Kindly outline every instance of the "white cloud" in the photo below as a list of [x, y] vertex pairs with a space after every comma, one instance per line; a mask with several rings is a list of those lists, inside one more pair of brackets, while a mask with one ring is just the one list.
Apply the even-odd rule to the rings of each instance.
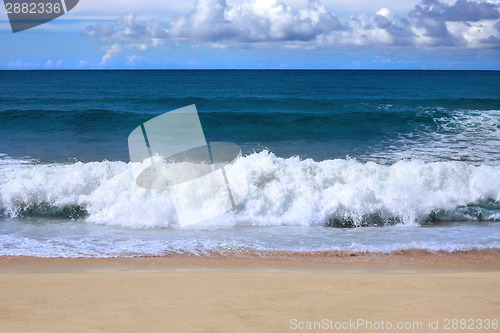
[[94, 37], [103, 43], [114, 43], [115, 48], [122, 45], [128, 49], [134, 49], [145, 50], [152, 46], [158, 46], [162, 41], [164, 39], [168, 37], [167, 32], [161, 25], [159, 21], [155, 19], [151, 19], [145, 24], [137, 24], [135, 16], [131, 14], [125, 14], [117, 19], [114, 23], [99, 23], [87, 26], [83, 33], [84, 35]]
[[116, 54], [120, 53], [122, 50], [122, 48], [120, 44], [116, 43], [106, 48], [106, 52], [102, 58], [101, 61], [100, 65], [104, 65]]
[[127, 59], [127, 61], [129, 65], [133, 65], [136, 62], [141, 60], [142, 58], [141, 56], [137, 56], [136, 54], [131, 55], [133, 56], [128, 56]]
[[7, 69], [27, 70], [28, 69], [38, 69], [42, 66], [38, 63], [28, 62], [24, 62], [20, 60], [15, 61], [17, 62], [12, 62], [7, 65]]
[[317, 0], [308, 0], [306, 7], [296, 9], [282, 0], [197, 0], [190, 12], [162, 23], [156, 18], [139, 24], [134, 15], [124, 15], [112, 23], [100, 23], [88, 26], [83, 34], [95, 38], [105, 45], [106, 53], [103, 57], [102, 64], [106, 63], [113, 55], [127, 49], [144, 50], [161, 45], [166, 40], [176, 43], [187, 42], [197, 44], [201, 43], [216, 48], [221, 48], [244, 44], [248, 47], [310, 48], [353, 45], [364, 46], [405, 46], [424, 47], [441, 46], [475, 48], [498, 48], [500, 39], [500, 15], [498, 2], [483, 2], [460, 0], [454, 2], [435, 0], [420, 0], [406, 16], [397, 15], [388, 7], [380, 8], [372, 14], [357, 14], [347, 18], [340, 19]]
[[[408, 14], [411, 18], [415, 19], [413, 31], [422, 39], [418, 42], [429, 45], [441, 45], [454, 46], [477, 47], [481, 46], [480, 39], [480, 34], [475, 33], [466, 27], [485, 25], [494, 25], [496, 20], [500, 19], [499, 3], [482, 1], [457, 0], [455, 3], [450, 5], [438, 0], [423, 0]], [[494, 31], [490, 30], [492, 37], [498, 37], [498, 31]]]
[[84, 60], [80, 60], [77, 66], [75, 67], [78, 69], [82, 69], [89, 68], [91, 67], [89, 63], [88, 62]]
[[61, 59], [57, 61], [49, 60], [47, 61], [43, 67], [43, 68], [48, 69], [59, 69], [63, 68], [63, 60]]
[[281, 0], [244, 0], [233, 5], [228, 5], [225, 0], [198, 0], [193, 11], [186, 15], [180, 17], [173, 21], [169, 33], [169, 38], [208, 41], [215, 41], [228, 40], [242, 42], [254, 42], [312, 40], [319, 34], [342, 29], [340, 22], [334, 14], [329, 12], [319, 1], [309, 0], [306, 8], [296, 10]]

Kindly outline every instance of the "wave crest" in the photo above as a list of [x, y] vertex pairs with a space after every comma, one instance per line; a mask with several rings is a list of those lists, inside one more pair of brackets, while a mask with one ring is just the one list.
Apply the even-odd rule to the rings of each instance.
[[[476, 166], [457, 161], [441, 162], [425, 162], [420, 160], [400, 161], [391, 165], [381, 165], [373, 162], [361, 163], [355, 160], [343, 159], [317, 161], [295, 157], [285, 159], [277, 157], [268, 150], [243, 157], [248, 175], [249, 191], [247, 199], [232, 212], [219, 217], [209, 223], [224, 226], [267, 226], [271, 225], [330, 226], [354, 226], [401, 223], [406, 224], [417, 224], [432, 220], [500, 220], [500, 166]], [[0, 162], [0, 210], [5, 217], [37, 216], [75, 218], [84, 218], [87, 222], [132, 227], [178, 227], [175, 209], [168, 191], [146, 190], [135, 186], [131, 165], [123, 162], [100, 162], [65, 164], [40, 164], [4, 158]]]

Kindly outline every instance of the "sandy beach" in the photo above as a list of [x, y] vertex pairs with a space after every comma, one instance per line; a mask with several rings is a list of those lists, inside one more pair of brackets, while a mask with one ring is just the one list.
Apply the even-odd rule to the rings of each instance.
[[65, 258], [1, 257], [0, 332], [148, 331], [177, 332], [256, 332], [318, 331], [357, 332], [391, 331], [398, 332], [467, 332], [471, 329], [461, 329], [460, 320], [468, 327], [483, 327], [474, 331], [498, 331], [497, 321], [500, 313], [500, 250], [469, 251], [453, 253], [441, 252], [434, 253], [414, 250], [386, 254], [338, 252], [296, 253], [252, 253], [205, 257], [181, 256], [100, 259], [86, 258]]

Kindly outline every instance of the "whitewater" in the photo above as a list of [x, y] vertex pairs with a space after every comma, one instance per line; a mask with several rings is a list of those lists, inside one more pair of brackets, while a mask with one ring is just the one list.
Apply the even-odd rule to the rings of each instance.
[[[500, 166], [477, 166], [455, 161], [444, 162], [400, 161], [390, 165], [381, 165], [373, 162], [361, 163], [355, 160], [344, 159], [317, 161], [310, 159], [302, 160], [298, 157], [280, 158], [267, 150], [244, 157], [244, 164], [248, 174], [249, 193], [247, 199], [232, 212], [209, 222], [221, 226], [274, 226], [278, 225], [301, 226], [357, 226], [377, 224], [398, 224], [413, 225], [439, 220], [478, 221], [500, 221]], [[40, 215], [73, 218], [75, 214], [83, 217], [86, 222], [137, 228], [162, 227], [178, 227], [175, 210], [168, 190], [149, 190], [138, 187], [135, 183], [131, 163], [109, 161], [67, 164], [39, 164], [31, 162], [4, 158], [0, 170], [1, 193], [0, 206], [3, 215], [12, 219]], [[205, 200], [210, 200], [208, 188], [205, 194], [200, 188], [200, 195]], [[198, 227], [207, 225], [202, 222]]]
[[[135, 184], [132, 163], [113, 161], [42, 164], [28, 159], [14, 159], [4, 155], [0, 161], [1, 254], [19, 254], [45, 256], [120, 256], [146, 254], [190, 253], [195, 254], [234, 251], [311, 251], [324, 250], [389, 251], [411, 248], [453, 251], [474, 248], [493, 248], [499, 246], [500, 196], [500, 166], [476, 165], [458, 161], [432, 162], [405, 160], [389, 165], [345, 159], [316, 161], [297, 157], [281, 158], [266, 150], [243, 157], [249, 189], [248, 198], [231, 212], [189, 227], [180, 227], [169, 190], [145, 190]], [[199, 193], [206, 200], [214, 200], [208, 190], [200, 189]]]

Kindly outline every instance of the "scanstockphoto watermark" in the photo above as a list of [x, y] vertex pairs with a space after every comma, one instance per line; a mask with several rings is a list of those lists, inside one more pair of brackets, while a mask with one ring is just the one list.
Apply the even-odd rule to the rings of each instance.
[[400, 321], [396, 322], [381, 320], [376, 321], [363, 318], [350, 319], [346, 320], [336, 320], [325, 318], [319, 321], [304, 321], [293, 318], [289, 322], [289, 328], [292, 330], [304, 331], [317, 330], [342, 331], [373, 330], [387, 331], [388, 330], [411, 330], [415, 331], [424, 329], [424, 322], [420, 321]]
[[29, 29], [51, 21], [65, 14], [74, 8], [78, 4], [79, 0], [3, 0], [5, 6], [6, 12], [8, 16], [12, 31], [14, 33]]
[[129, 152], [136, 181], [136, 185], [147, 190], [162, 191], [171, 198], [177, 214], [179, 225], [183, 227], [203, 222], [217, 217], [233, 210], [244, 201], [248, 193], [246, 170], [240, 147], [234, 143], [224, 142], [207, 142], [204, 133], [195, 104], [175, 110], [170, 111], [147, 121], [136, 128], [130, 133], [128, 140]]
[[429, 319], [422, 321], [399, 321], [377, 320], [372, 320], [364, 318], [351, 318], [347, 320], [336, 320], [325, 318], [318, 321], [309, 321], [293, 318], [289, 320], [289, 329], [299, 331], [353, 331], [379, 331], [383, 332], [390, 331], [398, 332], [399, 331], [404, 332], [408, 331], [412, 332], [419, 331], [436, 331], [453, 332], [457, 330], [466, 331], [497, 332], [499, 328], [499, 318], [457, 318]]

